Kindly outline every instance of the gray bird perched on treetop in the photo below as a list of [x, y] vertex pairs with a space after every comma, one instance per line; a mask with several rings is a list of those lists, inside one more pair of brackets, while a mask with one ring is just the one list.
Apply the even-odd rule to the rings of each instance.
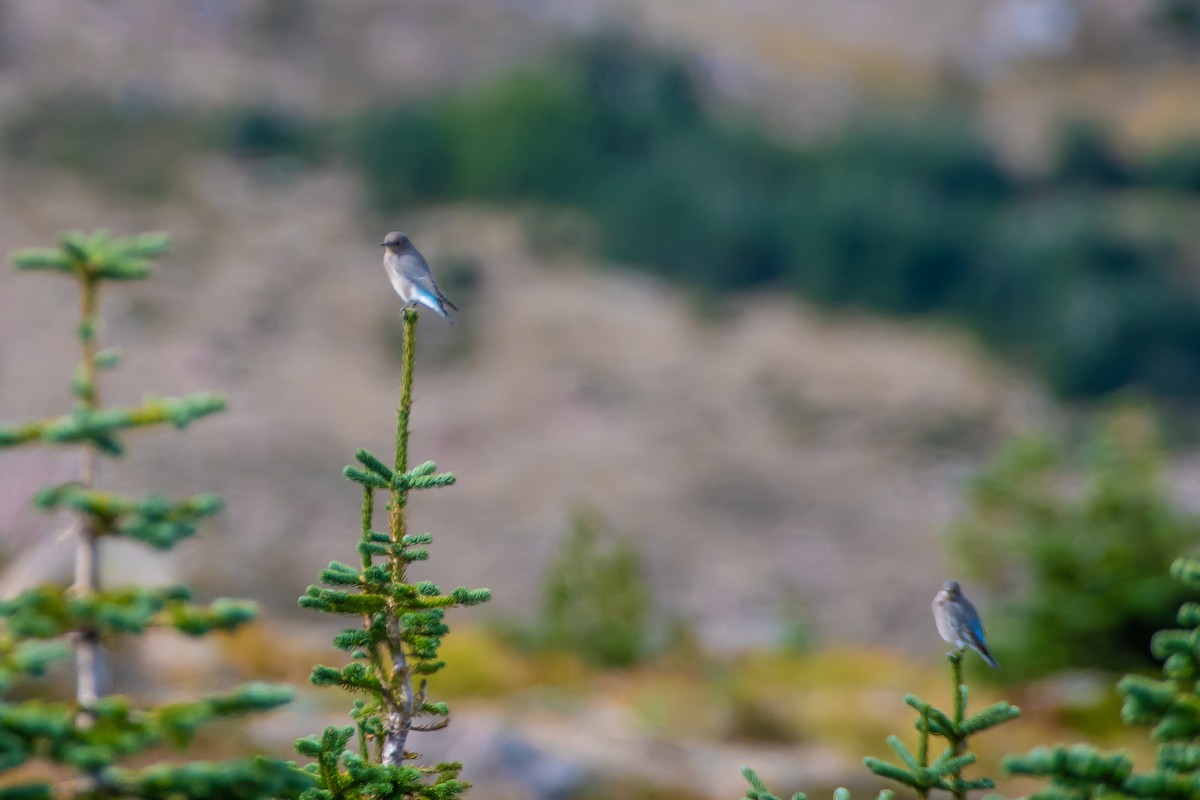
[[447, 310], [447, 306], [457, 312], [457, 307], [444, 295], [436, 283], [425, 259], [412, 243], [408, 236], [398, 231], [388, 232], [380, 245], [386, 248], [384, 258], [384, 267], [394, 289], [405, 304], [404, 309], [420, 304], [432, 310], [453, 325], [454, 321]]
[[955, 652], [960, 652], [967, 647], [976, 651], [990, 667], [998, 670], [999, 666], [988, 650], [982, 624], [975, 608], [962, 592], [958, 581], [946, 580], [932, 602], [932, 610], [938, 632], [942, 638], [956, 648]]

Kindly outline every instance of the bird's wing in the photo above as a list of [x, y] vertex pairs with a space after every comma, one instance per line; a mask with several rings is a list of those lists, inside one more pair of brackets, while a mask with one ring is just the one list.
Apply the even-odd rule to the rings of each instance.
[[458, 310], [456, 306], [446, 298], [438, 286], [427, 263], [422, 255], [414, 249], [413, 251], [400, 256], [400, 270], [402, 275], [420, 289], [428, 293], [454, 310]]
[[964, 638], [973, 649], [980, 654], [988, 665], [994, 669], [999, 669], [999, 664], [991, 654], [985, 640], [982, 624], [977, 615], [973, 615], [968, 623]]
[[422, 255], [414, 249], [410, 249], [398, 255], [397, 262], [398, 268], [403, 277], [415, 283], [432, 282], [432, 276], [430, 268]]
[[983, 645], [985, 641], [985, 636], [981, 620], [976, 609], [971, 602], [964, 597], [959, 600], [961, 604], [961, 622], [964, 623], [962, 627], [969, 636], [972, 644]]
[[985, 637], [981, 621], [976, 616], [968, 620], [967, 631], [971, 639], [971, 643], [985, 648]]

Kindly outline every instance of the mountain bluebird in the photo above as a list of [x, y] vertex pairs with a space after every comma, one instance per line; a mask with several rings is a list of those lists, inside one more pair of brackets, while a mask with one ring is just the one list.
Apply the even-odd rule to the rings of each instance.
[[933, 600], [932, 609], [937, 629], [941, 637], [956, 648], [955, 652], [960, 652], [968, 646], [979, 654], [990, 667], [998, 669], [998, 664], [988, 651], [982, 624], [975, 608], [963, 594], [957, 581], [947, 580]]
[[417, 304], [425, 305], [453, 325], [453, 321], [446, 307], [458, 311], [457, 307], [443, 294], [434, 279], [426, 260], [404, 233], [394, 231], [387, 234], [381, 244], [385, 248], [384, 263], [385, 270], [395, 291], [404, 302], [406, 309]]

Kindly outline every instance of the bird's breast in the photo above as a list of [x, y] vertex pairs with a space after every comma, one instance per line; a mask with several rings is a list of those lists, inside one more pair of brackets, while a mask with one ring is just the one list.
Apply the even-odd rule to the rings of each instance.
[[406, 302], [410, 302], [414, 300], [416, 293], [416, 287], [400, 273], [396, 259], [390, 255], [384, 258], [385, 271], [394, 290], [400, 298]]
[[932, 607], [935, 624], [939, 634], [945, 641], [952, 643], [957, 639], [957, 635], [954, 612], [948, 601], [939, 595], [933, 602]]

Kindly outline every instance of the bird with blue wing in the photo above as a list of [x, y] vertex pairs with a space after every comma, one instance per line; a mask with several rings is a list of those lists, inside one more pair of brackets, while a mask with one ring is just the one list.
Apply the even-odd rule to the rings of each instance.
[[384, 263], [385, 270], [396, 293], [404, 302], [404, 309], [417, 305], [426, 306], [453, 325], [454, 321], [447, 308], [457, 311], [457, 307], [444, 295], [436, 283], [426, 260], [413, 244], [407, 235], [398, 231], [387, 233], [380, 245], [385, 248]]
[[969, 647], [977, 652], [990, 667], [997, 670], [999, 666], [988, 650], [982, 623], [975, 608], [962, 592], [958, 581], [946, 580], [932, 602], [932, 610], [939, 636], [956, 648], [951, 655]]

